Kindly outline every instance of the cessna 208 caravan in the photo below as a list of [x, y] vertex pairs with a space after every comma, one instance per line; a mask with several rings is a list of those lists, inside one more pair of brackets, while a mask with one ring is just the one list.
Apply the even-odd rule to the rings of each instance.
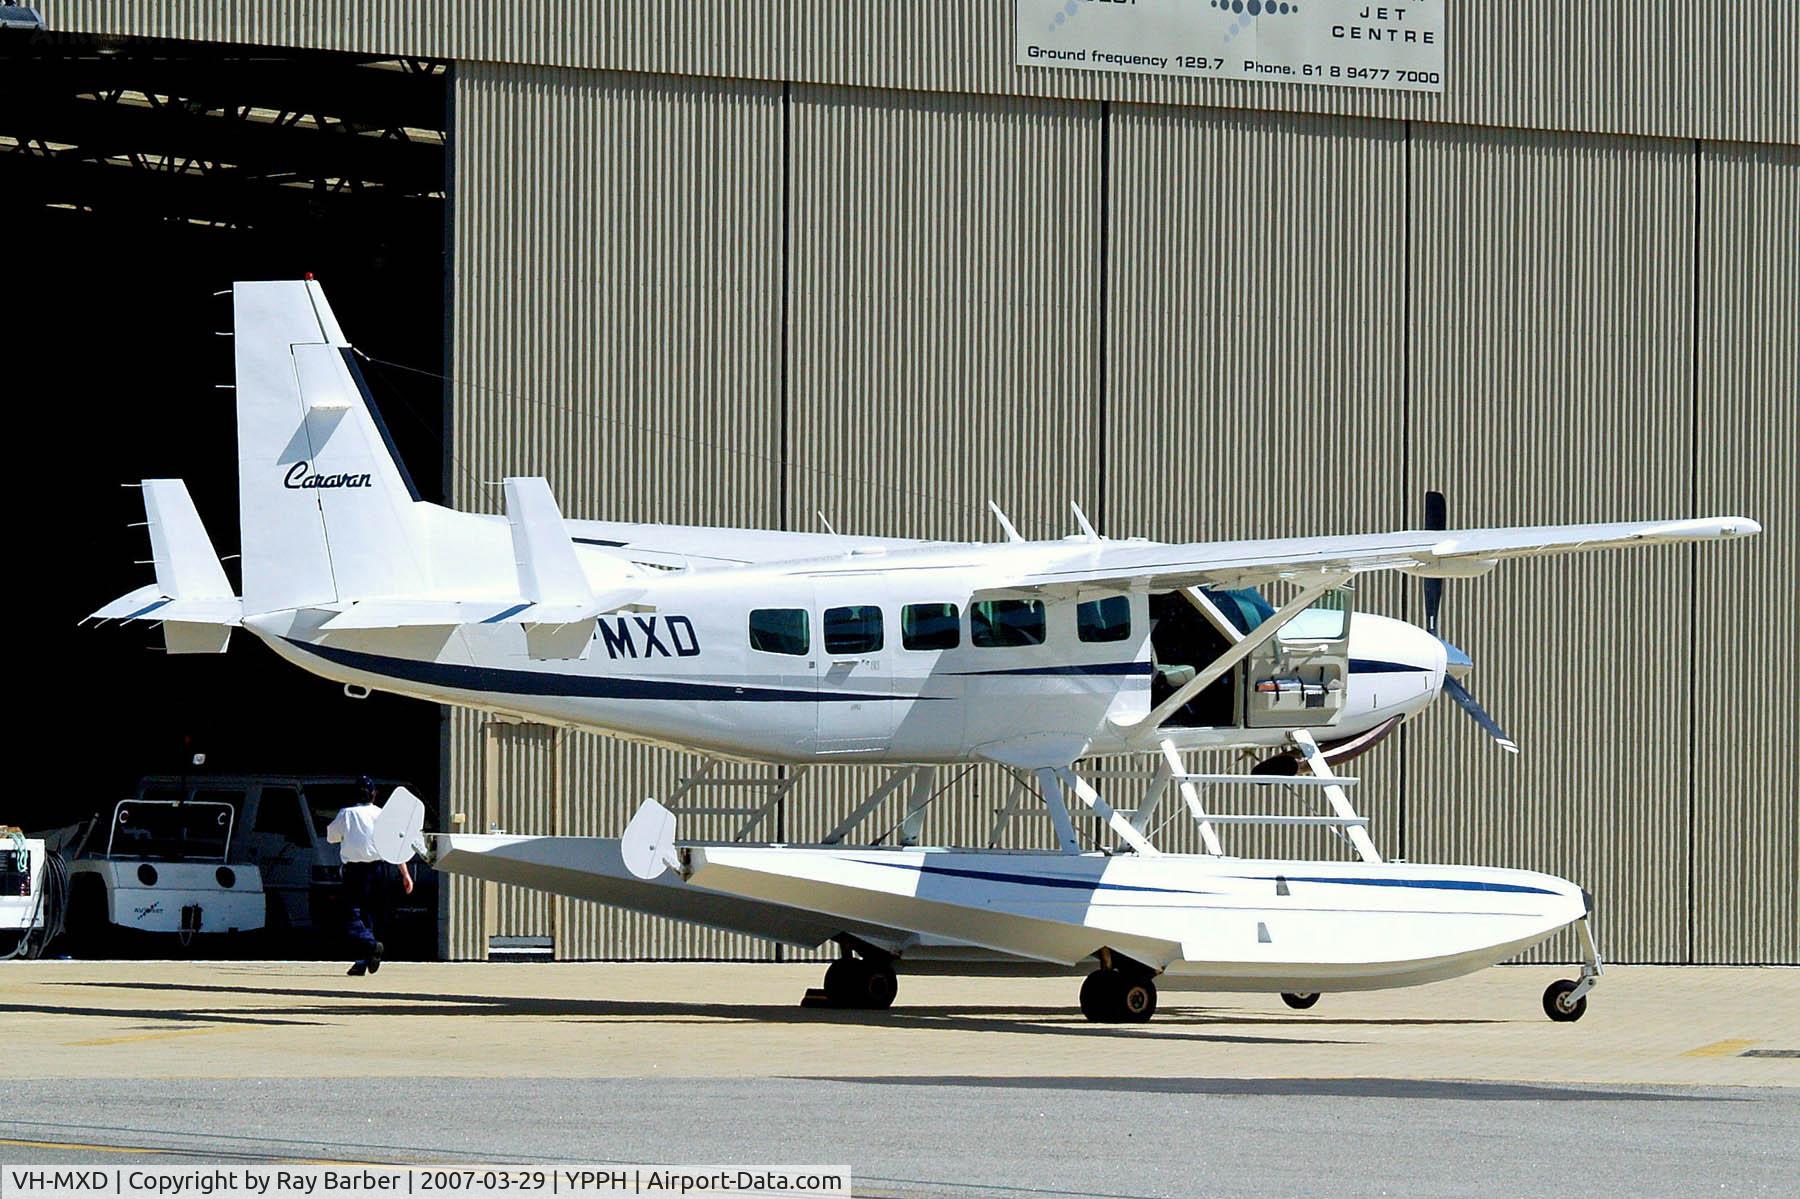
[[[750, 812], [735, 842], [677, 843], [672, 810], [651, 799], [616, 839], [454, 833], [422, 838], [422, 805], [405, 793], [389, 801], [388, 836], [400, 857], [421, 848], [442, 868], [812, 947], [837, 942], [822, 999], [843, 1006], [887, 1006], [900, 970], [1088, 972], [1080, 1005], [1091, 1020], [1149, 1019], [1158, 986], [1276, 992], [1304, 1007], [1322, 992], [1418, 984], [1490, 966], [1589, 916], [1590, 898], [1577, 884], [1532, 871], [1384, 862], [1334, 767], [1446, 693], [1513, 748], [1459, 683], [1471, 662], [1435, 634], [1438, 580], [1481, 576], [1504, 558], [1739, 537], [1760, 531], [1743, 517], [1447, 531], [1438, 505], [1421, 531], [1180, 545], [1101, 537], [1076, 510], [1077, 536], [1027, 541], [997, 512], [1006, 541], [958, 543], [565, 519], [544, 479], [506, 478], [503, 516], [462, 512], [422, 501], [392, 447], [352, 349], [314, 280], [238, 283], [233, 292], [243, 591], [236, 595], [181, 481], [142, 482], [156, 580], [99, 610], [96, 618], [160, 622], [170, 652], [222, 652], [240, 626], [298, 666], [346, 685], [702, 751], [711, 757], [788, 765], [888, 764], [888, 779], [816, 845], [751, 841], [776, 798]], [[1043, 851], [928, 846], [922, 832], [939, 767], [980, 761], [1005, 766], [1017, 783], [1011, 801], [1044, 805], [1058, 849]], [[1347, 861], [1264, 860], [1226, 855], [1220, 831], [1239, 823], [1318, 825], [1348, 846]], [[1429, 628], [1351, 610], [1349, 583], [1375, 570], [1425, 577]], [[1221, 786], [1323, 800], [1320, 814], [1227, 815], [1203, 799]], [[1590, 933], [1580, 977], [1551, 985], [1544, 1008], [1556, 1020], [1578, 1018], [1601, 965]], [[1232, 746], [1262, 752], [1265, 768], [1242, 776], [1190, 771], [1184, 751]], [[1144, 792], [1125, 805], [1076, 764], [1107, 758], [1143, 763]], [[1178, 799], [1205, 852], [1165, 853], [1154, 843], [1161, 807]], [[892, 840], [859, 844], [856, 830], [889, 798], [905, 804]]]

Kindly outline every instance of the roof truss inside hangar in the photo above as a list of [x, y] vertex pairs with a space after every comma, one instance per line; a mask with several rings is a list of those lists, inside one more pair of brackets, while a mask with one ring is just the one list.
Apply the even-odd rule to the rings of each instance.
[[110, 217], [229, 228], [290, 227], [297, 219], [347, 225], [420, 219], [440, 223], [445, 192], [448, 65], [440, 60], [386, 58], [162, 40], [0, 32], [0, 164], [13, 205], [48, 205]]

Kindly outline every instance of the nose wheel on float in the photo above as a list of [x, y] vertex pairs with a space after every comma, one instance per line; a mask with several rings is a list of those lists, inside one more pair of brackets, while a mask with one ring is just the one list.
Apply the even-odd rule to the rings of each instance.
[[1590, 927], [1588, 918], [1579, 921], [1580, 934], [1587, 954], [1577, 979], [1556, 980], [1547, 987], [1542, 998], [1543, 1011], [1554, 1022], [1577, 1022], [1585, 1013], [1587, 1005], [1586, 997], [1603, 972], [1603, 963]]

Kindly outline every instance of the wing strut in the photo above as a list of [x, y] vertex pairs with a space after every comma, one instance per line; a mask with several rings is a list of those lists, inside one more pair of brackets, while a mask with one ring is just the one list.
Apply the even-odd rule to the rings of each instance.
[[1065, 799], [1058, 770], [1049, 766], [1035, 770], [1061, 851], [1067, 854], [1076, 854], [1080, 852], [1080, 848]]
[[1109, 805], [1090, 784], [1070, 767], [1058, 771], [1066, 786], [1074, 791], [1119, 838], [1143, 856], [1157, 856], [1160, 852], [1130, 819]]

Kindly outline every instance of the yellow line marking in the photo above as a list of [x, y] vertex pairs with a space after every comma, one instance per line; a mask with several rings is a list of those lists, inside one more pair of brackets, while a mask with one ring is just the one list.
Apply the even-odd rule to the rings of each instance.
[[64, 1043], [67, 1047], [97, 1047], [140, 1042], [224, 1031], [222, 1026], [176, 1029], [87, 1039]]
[[63, 1142], [9, 1139], [0, 1138], [0, 1146], [30, 1149], [75, 1150], [127, 1154], [165, 1154], [180, 1151], [158, 1148], [117, 1146], [77, 1142]]
[[1758, 1043], [1756, 1039], [1725, 1039], [1695, 1048], [1685, 1052], [1682, 1056], [1697, 1057], [1728, 1057], [1735, 1056], [1745, 1049], [1752, 1047]]
[[[204, 1148], [197, 1149], [193, 1147], [175, 1148], [111, 1145], [94, 1143], [27, 1140], [0, 1138], [0, 1147], [35, 1149], [72, 1150], [124, 1154], [149, 1154], [166, 1155], [171, 1154], [204, 1155]], [[367, 1160], [353, 1160], [275, 1157], [267, 1160], [286, 1163], [332, 1166], [404, 1165], [402, 1163]]]

